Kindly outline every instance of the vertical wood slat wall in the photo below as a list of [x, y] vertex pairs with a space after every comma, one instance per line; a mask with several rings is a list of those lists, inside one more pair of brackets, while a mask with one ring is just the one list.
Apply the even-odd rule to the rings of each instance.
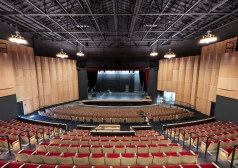
[[158, 74], [158, 79], [157, 88], [158, 90], [162, 90], [170, 92], [175, 92], [176, 94], [176, 101], [185, 105], [195, 105], [195, 92], [197, 85], [197, 80], [198, 66], [199, 56], [189, 56], [191, 57], [187, 57], [168, 59], [160, 60], [159, 63], [160, 66]]
[[223, 54], [221, 57], [221, 61], [219, 75], [217, 91], [217, 94], [226, 97], [236, 99], [238, 99], [238, 58], [238, 52], [236, 51], [237, 52], [232, 52]]
[[57, 58], [43, 57], [36, 56], [36, 61], [37, 69], [36, 67], [39, 92], [40, 107], [47, 106], [55, 104], [57, 104], [78, 99], [78, 79], [76, 67], [76, 61], [74, 60], [70, 60]]
[[76, 67], [76, 61], [74, 60], [63, 59], [48, 57], [44, 57], [34, 56], [33, 48], [22, 45], [15, 44], [5, 40], [0, 40], [2, 42], [6, 43], [8, 48], [8, 53], [0, 53], [0, 97], [16, 94], [18, 98], [18, 101], [23, 101], [24, 114], [30, 113], [42, 106], [47, 106], [70, 101], [78, 99], [78, 77]]
[[[210, 115], [211, 106], [211, 102], [216, 102], [216, 94], [226, 95], [227, 93], [230, 97], [233, 94], [227, 92], [227, 90], [225, 94], [224, 88], [228, 88], [223, 86], [222, 86], [227, 78], [223, 80], [224, 74], [219, 76], [220, 65], [221, 60], [221, 55], [225, 53], [226, 49], [226, 44], [227, 42], [236, 41], [237, 37], [203, 47], [201, 51], [201, 56], [189, 57], [176, 58], [168, 60], [169, 59], [161, 60], [159, 62], [159, 67], [157, 89], [176, 93], [176, 100], [181, 102], [188, 103], [195, 106], [197, 110], [207, 115]], [[171, 71], [171, 66], [173, 66], [172, 81], [170, 77]], [[220, 88], [223, 88], [223, 90], [217, 88], [218, 83]], [[230, 47], [231, 44], [228, 44], [227, 47]], [[234, 79], [230, 79], [231, 82], [235, 80]], [[228, 49], [227, 52], [232, 51]], [[219, 82], [218, 81], [218, 75], [219, 77]], [[172, 87], [170, 90], [170, 85]], [[226, 69], [227, 67], [223, 68]], [[238, 99], [238, 92], [237, 97]], [[190, 66], [193, 65], [193, 67]]]

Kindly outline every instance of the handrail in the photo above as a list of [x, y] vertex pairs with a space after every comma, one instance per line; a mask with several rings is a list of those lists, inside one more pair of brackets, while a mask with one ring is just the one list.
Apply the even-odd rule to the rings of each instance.
[[193, 134], [197, 135], [198, 140], [197, 145], [196, 153], [198, 153], [198, 146], [200, 137], [199, 136], [197, 133], [198, 132], [190, 132], [189, 146], [189, 151], [191, 149], [191, 145], [192, 135]]
[[43, 141], [45, 141], [44, 134], [44, 129], [42, 128], [37, 128], [36, 132], [37, 144], [39, 143], [38, 130], [41, 129], [42, 129], [43, 133]]
[[172, 127], [170, 131], [170, 140], [172, 136], [172, 129], [174, 128], [175, 129], [174, 140], [175, 142], [176, 129], [176, 127]]
[[9, 156], [11, 156], [10, 142], [9, 136], [7, 135], [0, 135], [0, 137], [6, 137], [8, 146]]
[[216, 141], [218, 141], [218, 140], [212, 137], [207, 137], [206, 142], [205, 156], [205, 160], [206, 158], [208, 146], [208, 140], [211, 139], [212, 141], [212, 139]]
[[30, 137], [29, 132], [28, 130], [25, 130], [21, 132], [18, 134], [18, 137], [20, 145], [20, 149], [22, 149], [22, 146], [21, 137], [20, 137], [22, 133], [28, 132], [27, 133], [28, 141], [30, 149], [31, 149]]
[[[178, 139], [178, 144], [180, 140], [179, 140], [181, 132], [179, 131], [183, 130], [185, 135], [185, 129], [184, 128], [180, 128], [179, 130]], [[183, 134], [183, 145], [184, 147], [184, 143], [185, 139], [184, 138], [185, 136]]]
[[230, 168], [234, 167], [233, 166], [234, 159], [236, 148], [238, 145], [234, 145], [232, 151], [232, 158], [231, 159]]
[[218, 143], [216, 155], [216, 158], [215, 163], [217, 163], [218, 159], [219, 151], [220, 147], [220, 143], [223, 141], [219, 140]]

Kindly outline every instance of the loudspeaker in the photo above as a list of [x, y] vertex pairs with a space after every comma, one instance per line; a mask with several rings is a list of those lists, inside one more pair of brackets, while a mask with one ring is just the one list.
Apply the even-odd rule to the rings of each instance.
[[158, 68], [158, 61], [150, 61], [150, 66], [148, 67], [153, 68]]
[[85, 61], [83, 60], [81, 61], [77, 61], [76, 66], [77, 70], [80, 70], [81, 68], [85, 68]]
[[130, 125], [126, 125], [122, 124], [121, 126], [120, 124], [120, 131], [130, 131]]

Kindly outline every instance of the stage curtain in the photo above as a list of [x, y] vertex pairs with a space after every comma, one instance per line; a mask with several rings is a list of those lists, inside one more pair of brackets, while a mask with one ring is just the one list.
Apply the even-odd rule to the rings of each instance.
[[145, 72], [145, 85], [147, 89], [148, 87], [148, 77], [149, 73], [148, 75], [149, 72], [147, 68], [144, 72]]
[[140, 70], [139, 73], [140, 82], [141, 88], [143, 86], [144, 80], [144, 74], [143, 70]]
[[97, 80], [98, 71], [94, 70], [96, 71], [88, 71], [88, 88], [90, 92], [92, 89], [95, 90], [95, 87]]

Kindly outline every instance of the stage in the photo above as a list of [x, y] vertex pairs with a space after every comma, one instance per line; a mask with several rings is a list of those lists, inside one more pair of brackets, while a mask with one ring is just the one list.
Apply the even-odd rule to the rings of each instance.
[[108, 92], [94, 92], [89, 95], [87, 100], [82, 100], [82, 103], [89, 105], [111, 106], [133, 106], [146, 105], [150, 105], [152, 100], [150, 99], [146, 99], [147, 93], [143, 92], [112, 92], [106, 91]]

